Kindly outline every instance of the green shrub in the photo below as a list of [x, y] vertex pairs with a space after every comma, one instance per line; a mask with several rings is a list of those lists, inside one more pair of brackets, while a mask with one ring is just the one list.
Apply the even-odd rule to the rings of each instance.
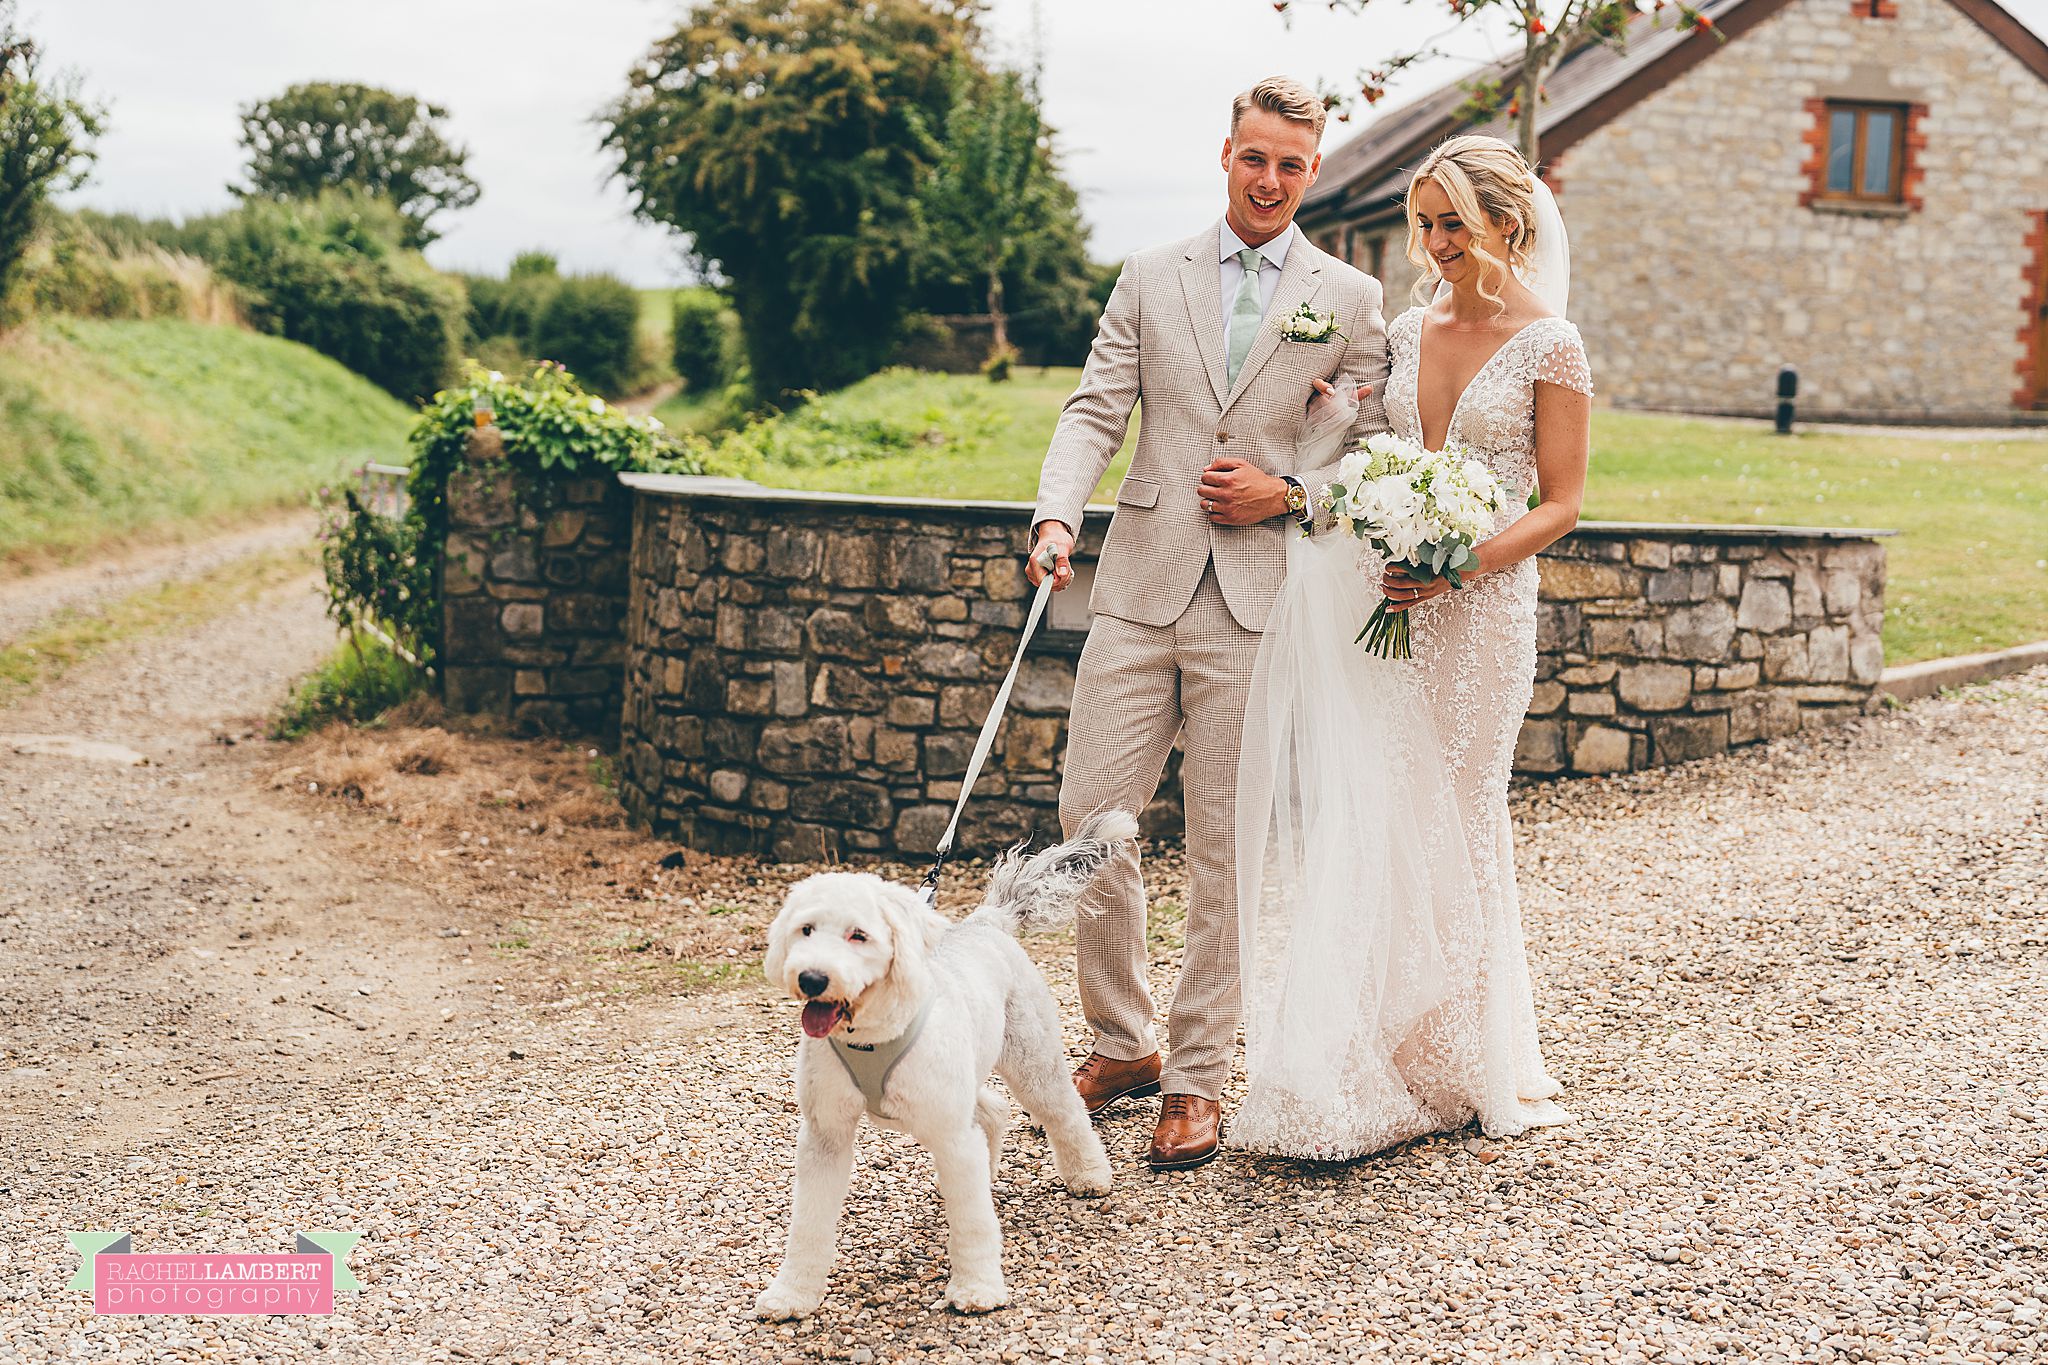
[[301, 342], [337, 360], [400, 398], [417, 399], [433, 392], [455, 371], [468, 304], [460, 282], [435, 271], [416, 253], [401, 248], [404, 220], [384, 201], [336, 192], [301, 201], [251, 200], [235, 211], [186, 224], [176, 235], [244, 291], [251, 322], [261, 330]]
[[993, 351], [983, 363], [980, 370], [983, 376], [994, 383], [1006, 382], [1010, 379], [1013, 366], [1019, 359], [1019, 354], [1015, 347], [1005, 345]]
[[554, 278], [559, 276], [559, 260], [551, 253], [540, 250], [527, 250], [516, 254], [508, 267], [508, 276], [513, 279], [529, 276], [542, 276]]
[[[697, 474], [705, 471], [699, 454], [669, 433], [658, 419], [634, 416], [583, 389], [561, 365], [542, 361], [524, 380], [469, 364], [463, 382], [436, 394], [420, 413], [409, 438], [414, 449], [405, 532], [420, 564], [418, 596], [410, 597], [406, 625], [424, 657], [431, 657], [439, 642], [440, 610], [435, 591], [447, 532], [446, 485], [463, 459], [479, 408], [489, 412], [502, 438], [508, 474], [529, 487], [578, 474], [635, 470]], [[366, 603], [379, 582], [366, 572], [355, 592]], [[364, 536], [383, 533], [372, 525]]]
[[420, 526], [411, 518], [389, 518], [366, 507], [354, 489], [343, 489], [338, 499], [329, 498], [320, 533], [321, 559], [328, 597], [327, 614], [352, 638], [371, 626], [386, 633], [423, 668], [430, 663], [436, 623], [431, 569], [420, 552]]
[[734, 379], [740, 352], [738, 320], [722, 297], [707, 288], [677, 290], [673, 301], [672, 354], [675, 371], [693, 393], [707, 393], [723, 388]]
[[637, 293], [622, 280], [604, 274], [562, 278], [539, 310], [530, 339], [535, 357], [555, 361], [580, 378], [585, 385], [601, 393], [617, 394], [627, 392], [634, 376], [640, 305]]
[[468, 323], [472, 338], [511, 338], [519, 344], [523, 359], [532, 359], [530, 347], [541, 311], [559, 286], [560, 278], [551, 271], [534, 268], [533, 257], [551, 264], [552, 258], [526, 253], [515, 260], [511, 277], [502, 279], [488, 276], [464, 276], [469, 298]]
[[373, 635], [355, 635], [316, 670], [300, 681], [271, 723], [268, 734], [275, 739], [297, 739], [335, 721], [367, 724], [421, 690], [424, 675]]

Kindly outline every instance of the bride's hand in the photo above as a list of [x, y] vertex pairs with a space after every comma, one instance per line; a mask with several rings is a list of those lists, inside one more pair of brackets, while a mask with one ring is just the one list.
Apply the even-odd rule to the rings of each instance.
[[1389, 612], [1401, 612], [1451, 590], [1448, 579], [1441, 576], [1419, 579], [1411, 575], [1405, 567], [1400, 565], [1390, 565], [1382, 572], [1381, 589], [1388, 602]]
[[[1311, 383], [1315, 391], [1308, 403], [1308, 409], [1311, 420], [1318, 418], [1333, 404], [1341, 403], [1345, 400], [1338, 398], [1338, 388], [1328, 380], [1312, 379]], [[1354, 407], [1359, 406], [1372, 391], [1372, 386], [1361, 383], [1355, 385], [1355, 394], [1350, 404]]]

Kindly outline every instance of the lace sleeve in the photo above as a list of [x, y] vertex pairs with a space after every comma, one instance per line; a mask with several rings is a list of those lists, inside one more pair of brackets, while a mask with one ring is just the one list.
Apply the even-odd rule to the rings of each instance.
[[1528, 376], [1531, 382], [1546, 382], [1589, 395], [1594, 392], [1590, 367], [1578, 329], [1567, 321], [1557, 318], [1555, 325], [1544, 329], [1545, 335], [1535, 338], [1528, 362]]

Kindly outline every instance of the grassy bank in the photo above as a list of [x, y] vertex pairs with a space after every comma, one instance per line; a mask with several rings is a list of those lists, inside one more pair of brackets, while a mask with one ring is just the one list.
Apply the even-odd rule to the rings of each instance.
[[[980, 377], [891, 370], [823, 398], [780, 420], [788, 430], [781, 459], [733, 466], [731, 470], [773, 486], [882, 495], [915, 495], [954, 499], [1033, 499], [1046, 446], [1062, 405], [1080, 376], [1077, 369], [1018, 369], [1008, 383], [994, 384]], [[1109, 499], [1127, 467], [1139, 425], [1134, 417], [1124, 447], [1098, 487], [1097, 498]], [[689, 416], [679, 407], [661, 414], [673, 426], [684, 427]]]
[[[1900, 662], [1985, 650], [2048, 637], [2048, 492], [2041, 479], [2048, 441], [1845, 435], [1815, 429], [1784, 439], [1755, 424], [1603, 411], [1596, 414], [1587, 519], [1681, 522], [1749, 522], [1891, 528], [1886, 639], [1889, 660]], [[992, 385], [977, 377], [891, 372], [876, 376], [782, 420], [792, 428], [771, 454], [735, 471], [777, 486], [866, 493], [1029, 500], [1058, 411], [1079, 377], [1077, 369], [1022, 370], [1010, 384]], [[1107, 501], [1128, 462], [1129, 442], [1096, 494]], [[861, 441], [865, 429], [886, 439]]]
[[403, 460], [409, 411], [389, 395], [305, 346], [232, 328], [171, 320], [117, 321], [40, 318], [0, 343], [0, 571], [80, 552], [122, 538], [167, 536], [300, 501], [314, 488], [366, 459]]
[[638, 291], [640, 303], [639, 330], [665, 352], [671, 343], [674, 301], [681, 288], [643, 288]]

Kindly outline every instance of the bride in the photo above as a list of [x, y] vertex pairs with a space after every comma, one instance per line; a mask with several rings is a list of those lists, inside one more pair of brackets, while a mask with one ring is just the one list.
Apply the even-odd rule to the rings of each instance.
[[[1564, 227], [1548, 190], [1509, 143], [1480, 135], [1453, 138], [1426, 157], [1408, 187], [1409, 258], [1426, 272], [1416, 294], [1433, 298], [1392, 322], [1385, 408], [1394, 432], [1434, 450], [1456, 445], [1488, 466], [1512, 496], [1459, 592], [1386, 566], [1361, 542], [1336, 530], [1290, 543], [1287, 579], [1258, 653], [1242, 750], [1238, 810], [1240, 937], [1249, 1088], [1228, 1136], [1238, 1149], [1323, 1160], [1349, 1159], [1476, 1118], [1489, 1136], [1571, 1121], [1542, 1062], [1514, 879], [1507, 789], [1516, 736], [1532, 695], [1535, 659], [1538, 553], [1576, 525], [1588, 458], [1591, 374], [1577, 329], [1564, 318], [1569, 272]], [[1352, 641], [1382, 596], [1412, 619], [1413, 661], [1379, 659]], [[1322, 413], [1303, 443], [1324, 445], [1303, 467], [1326, 463], [1347, 415], [1323, 385]]]

